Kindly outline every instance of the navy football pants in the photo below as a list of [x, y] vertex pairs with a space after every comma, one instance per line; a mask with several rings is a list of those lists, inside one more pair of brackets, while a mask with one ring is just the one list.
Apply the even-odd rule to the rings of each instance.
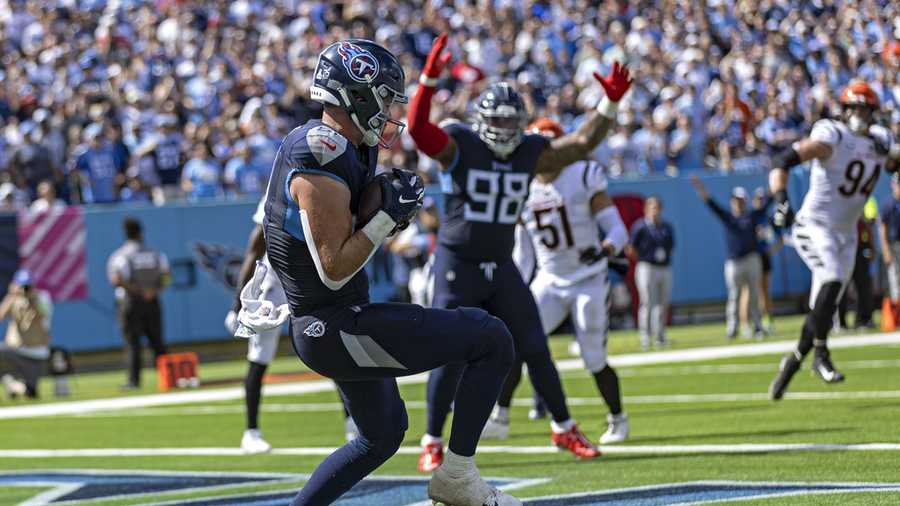
[[361, 306], [329, 308], [316, 311], [310, 316], [292, 318], [291, 325], [294, 348], [301, 360], [313, 370], [335, 380], [348, 409], [359, 429], [361, 436], [337, 450], [322, 462], [291, 504], [295, 506], [329, 504], [382, 464], [398, 450], [408, 425], [407, 415], [394, 378], [428, 371], [448, 363], [465, 364], [465, 371], [459, 384], [449, 449], [460, 455], [474, 455], [480, 433], [491, 411], [514, 358], [512, 339], [505, 325], [481, 309], [465, 308], [454, 310], [428, 309], [409, 304], [369, 304]]
[[[570, 419], [559, 375], [551, 356], [534, 298], [511, 258], [500, 262], [482, 262], [463, 259], [439, 246], [435, 254], [433, 307], [450, 309], [464, 306], [481, 307], [504, 322], [512, 335], [517, 356], [526, 363], [535, 389], [545, 401], [554, 421], [561, 422]], [[458, 417], [459, 392], [457, 388], [468, 364], [456, 362], [432, 371], [429, 377], [427, 392], [428, 416], [427, 433], [440, 438], [454, 398]]]

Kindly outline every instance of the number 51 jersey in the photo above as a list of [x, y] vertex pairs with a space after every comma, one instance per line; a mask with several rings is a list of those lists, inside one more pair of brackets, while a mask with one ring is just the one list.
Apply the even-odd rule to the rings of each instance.
[[798, 213], [798, 220], [808, 220], [841, 232], [853, 233], [866, 201], [874, 189], [881, 171], [884, 167], [893, 142], [891, 131], [879, 125], [870, 126], [869, 136], [854, 133], [842, 122], [826, 119], [814, 123], [809, 139], [829, 145], [832, 149], [832, 155], [826, 160], [815, 159], [812, 163], [809, 190]]
[[605, 259], [589, 265], [580, 261], [581, 252], [592, 247], [599, 250], [601, 246], [598, 227], [591, 212], [591, 200], [596, 194], [607, 190], [607, 181], [599, 164], [594, 161], [582, 160], [568, 166], [552, 181], [546, 184], [535, 179], [531, 184], [531, 190], [522, 215], [522, 221], [527, 232], [528, 243], [515, 245], [524, 253], [530, 248], [533, 253], [537, 270], [541, 275], [550, 277], [557, 286], [568, 286], [579, 282], [605, 270], [607, 263]]
[[453, 137], [457, 146], [457, 157], [441, 175], [441, 186], [445, 196], [444, 210], [439, 230], [438, 243], [462, 258], [473, 260], [499, 261], [511, 258], [515, 226], [529, 192], [529, 187], [539, 156], [549, 146], [549, 140], [539, 135], [525, 135], [521, 143], [507, 159], [499, 159], [467, 124], [451, 123], [443, 127], [447, 133]]

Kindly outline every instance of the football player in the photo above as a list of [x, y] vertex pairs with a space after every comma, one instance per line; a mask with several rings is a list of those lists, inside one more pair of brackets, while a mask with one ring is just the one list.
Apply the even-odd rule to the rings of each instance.
[[[629, 70], [616, 63], [609, 77], [595, 76], [607, 93], [596, 112], [589, 113], [576, 132], [552, 140], [525, 132], [527, 112], [520, 96], [508, 83], [491, 84], [476, 101], [476, 124], [451, 123], [441, 128], [429, 121], [430, 104], [438, 79], [451, 56], [445, 49], [448, 35], [443, 34], [436, 39], [428, 57], [408, 113], [411, 135], [419, 150], [440, 163], [442, 189], [446, 195], [433, 268], [434, 277], [433, 306], [447, 308], [466, 306], [482, 307], [505, 322], [513, 335], [517, 355], [528, 365], [532, 381], [552, 416], [551, 437], [553, 444], [570, 451], [580, 458], [594, 458], [600, 453], [571, 420], [558, 373], [552, 359], [533, 297], [512, 260], [515, 225], [529, 192], [529, 184], [535, 174], [555, 175], [564, 167], [586, 157], [604, 137], [615, 118], [618, 102], [630, 87]], [[467, 369], [464, 363], [454, 363], [431, 373], [427, 390], [428, 420], [427, 430], [421, 442], [423, 448], [418, 468], [425, 473], [441, 466], [443, 451], [442, 430], [455, 395], [457, 408], [462, 387], [457, 388], [460, 376]]]
[[[393, 455], [402, 441], [409, 422], [395, 377], [421, 373], [449, 363], [466, 364], [461, 378], [448, 454], [443, 467], [431, 477], [428, 488], [429, 498], [453, 506], [510, 506], [522, 503], [484, 483], [473, 460], [478, 440], [514, 357], [512, 338], [503, 322], [481, 309], [426, 309], [415, 304], [370, 304], [367, 276], [363, 267], [388, 236], [407, 226], [423, 203], [424, 189], [421, 179], [409, 172], [396, 169], [375, 176], [379, 147], [390, 146], [405, 124], [390, 116], [395, 105], [406, 103], [404, 71], [395, 55], [372, 41], [353, 39], [331, 44], [320, 53], [310, 90], [311, 99], [324, 104], [323, 118], [306, 122], [289, 133], [277, 153], [267, 191], [263, 224], [267, 256], [283, 287], [291, 313], [290, 322], [294, 348], [300, 359], [316, 373], [334, 379], [359, 430], [359, 436], [335, 451], [318, 466], [291, 504], [295, 506], [330, 504]], [[377, 213], [364, 223], [353, 224], [365, 186], [378, 184], [381, 196]]]
[[[627, 438], [629, 431], [628, 419], [622, 409], [619, 380], [615, 371], [607, 363], [607, 354], [609, 287], [607, 258], [616, 256], [627, 243], [628, 233], [618, 211], [607, 193], [607, 182], [601, 167], [595, 161], [581, 160], [568, 166], [558, 173], [537, 174], [530, 184], [530, 191], [517, 232], [514, 258], [526, 280], [531, 280], [530, 288], [537, 304], [544, 332], [549, 334], [571, 315], [579, 350], [586, 368], [593, 376], [598, 389], [609, 409], [607, 430], [600, 438], [600, 444], [620, 443]], [[482, 432], [482, 438], [505, 439], [509, 432], [508, 404], [504, 405], [501, 400]], [[555, 139], [564, 132], [558, 122], [542, 117], [528, 127], [528, 132]], [[606, 231], [605, 240], [600, 241], [598, 227]], [[516, 381], [520, 375], [510, 374], [506, 382]], [[505, 384], [504, 392], [515, 388]]]
[[[248, 350], [247, 355], [248, 367], [244, 381], [245, 391], [246, 427], [241, 442], [241, 447], [247, 454], [264, 453], [271, 450], [271, 445], [264, 438], [258, 424], [259, 407], [261, 403], [263, 379], [268, 366], [277, 352], [281, 327], [257, 332], [248, 339]], [[234, 335], [238, 324], [238, 314], [241, 308], [240, 293], [253, 276], [258, 262], [262, 264], [265, 273], [260, 286], [262, 298], [273, 303], [277, 307], [287, 302], [280, 281], [272, 269], [265, 252], [265, 240], [262, 228], [264, 214], [265, 196], [260, 202], [252, 218], [255, 225], [251, 233], [238, 277], [238, 290], [234, 304], [226, 316], [225, 327]], [[345, 435], [348, 441], [357, 436], [357, 429], [353, 420], [344, 407]]]
[[[840, 296], [854, 267], [857, 238], [856, 224], [882, 170], [895, 171], [900, 151], [888, 129], [876, 124], [874, 117], [880, 106], [879, 98], [866, 82], [856, 81], [844, 88], [839, 99], [842, 112], [840, 119], [821, 119], [815, 123], [809, 136], [773, 158], [773, 168], [769, 175], [769, 185], [776, 204], [773, 221], [778, 228], [792, 226], [792, 236], [797, 252], [812, 272], [812, 284], [809, 302], [811, 311], [807, 314], [796, 350], [782, 358], [779, 372], [769, 388], [770, 397], [774, 400], [781, 399], [791, 379], [810, 350], [814, 349], [813, 372], [827, 383], [842, 382], [845, 376], [833, 366], [826, 341]], [[812, 161], [809, 189], [795, 218], [787, 194], [788, 171], [791, 167], [807, 161]]]

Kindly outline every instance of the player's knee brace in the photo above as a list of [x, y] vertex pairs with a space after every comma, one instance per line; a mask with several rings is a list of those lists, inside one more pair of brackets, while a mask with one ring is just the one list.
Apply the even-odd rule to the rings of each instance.
[[833, 323], [833, 318], [837, 305], [842, 286], [840, 282], [834, 281], [823, 284], [818, 293], [812, 309], [806, 318], [801, 336], [801, 340], [798, 350], [804, 356], [813, 346], [816, 340], [824, 342]]
[[254, 385], [261, 384], [268, 365], [250, 361], [248, 369], [247, 374], [245, 378], [245, 384], [250, 385]]
[[836, 310], [842, 286], [841, 282], [836, 281], [823, 284], [818, 294], [811, 313], [814, 315], [815, 333], [815, 339], [822, 339], [826, 337], [828, 332], [832, 326], [834, 314]]

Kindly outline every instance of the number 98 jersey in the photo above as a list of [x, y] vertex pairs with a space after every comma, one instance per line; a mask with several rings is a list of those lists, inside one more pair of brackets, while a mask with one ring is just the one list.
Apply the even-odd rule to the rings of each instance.
[[815, 122], [809, 139], [829, 145], [833, 150], [829, 159], [812, 161], [809, 190], [798, 213], [798, 220], [810, 220], [843, 232], [854, 231], [866, 201], [874, 189], [893, 142], [891, 132], [880, 125], [870, 126], [869, 135], [860, 135], [853, 132], [842, 122], [826, 119]]
[[514, 229], [529, 191], [529, 186], [540, 154], [549, 144], [549, 140], [539, 135], [525, 135], [521, 143], [508, 158], [499, 159], [467, 124], [451, 123], [442, 127], [455, 140], [457, 147], [457, 158], [441, 173], [441, 186], [446, 198], [437, 242], [464, 259], [500, 261], [511, 257], [514, 240]]
[[528, 234], [528, 244], [516, 244], [517, 249], [525, 252], [530, 246], [534, 253], [536, 270], [542, 275], [551, 277], [556, 286], [565, 286], [577, 283], [606, 269], [606, 260], [587, 265], [581, 262], [580, 255], [583, 250], [593, 247], [599, 250], [601, 246], [598, 227], [591, 213], [591, 199], [596, 194], [607, 190], [607, 182], [601, 167], [596, 162], [584, 160], [568, 165], [551, 183], [532, 182], [522, 219]]

